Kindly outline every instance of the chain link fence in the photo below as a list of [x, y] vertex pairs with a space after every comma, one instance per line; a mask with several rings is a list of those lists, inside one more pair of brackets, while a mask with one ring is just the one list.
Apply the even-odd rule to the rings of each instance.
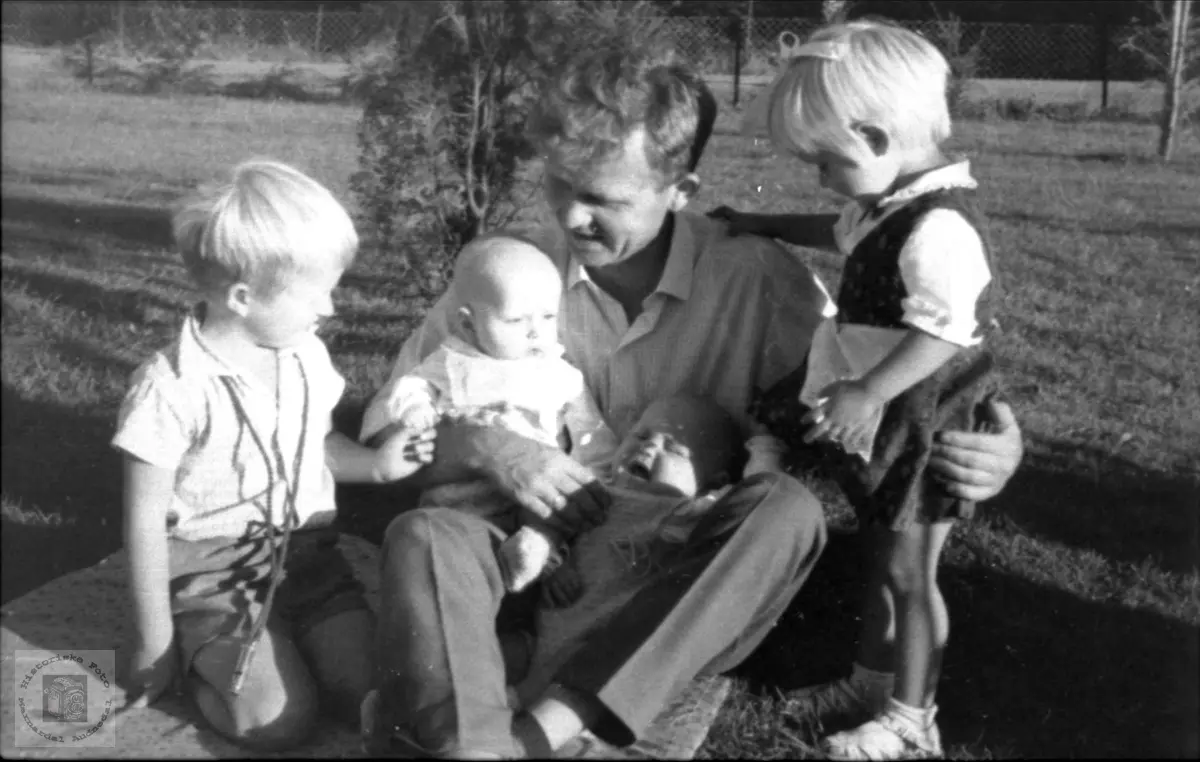
[[364, 44], [379, 32], [378, 18], [368, 13], [326, 12], [318, 6], [312, 13], [253, 10], [235, 7], [188, 8], [150, 3], [79, 3], [63, 4], [20, 2], [5, 2], [0, 5], [4, 43], [37, 46], [53, 46], [76, 43], [87, 37], [131, 49], [159, 40], [169, 33], [165, 24], [184, 24], [208, 42], [197, 53], [201, 55], [240, 50], [252, 52], [256, 49], [271, 48], [283, 49], [296, 56], [327, 56], [347, 53]]
[[[1122, 48], [1124, 41], [1133, 36], [1152, 46], [1160, 35], [1147, 28], [1052, 24], [984, 23], [921, 21], [904, 24], [939, 46], [950, 57], [978, 46], [976, 77], [986, 79], [1109, 80], [1140, 81], [1154, 74], [1140, 56]], [[788, 31], [802, 40], [818, 28], [821, 22], [810, 19], [765, 18], [748, 21], [734, 18], [694, 17], [667, 19], [665, 31], [706, 73], [754, 77], [773, 73], [778, 65], [780, 35]], [[962, 36], [953, 43], [955, 25]]]
[[[162, 34], [163, 13], [201, 33], [207, 43], [195, 52], [198, 56], [218, 58], [240, 51], [251, 54], [260, 49], [283, 49], [289, 56], [321, 58], [348, 54], [384, 32], [379, 19], [369, 13], [263, 11], [232, 7], [186, 8], [148, 3], [63, 3], [4, 2], [1, 6], [4, 43], [43, 46], [70, 44], [89, 36], [132, 49]], [[961, 23], [958, 53], [979, 46], [974, 76], [984, 79], [1107, 80], [1139, 81], [1154, 74], [1141, 56], [1123, 48], [1123, 42], [1136, 34], [1143, 47], [1161, 46], [1160, 36], [1145, 28], [1055, 24]], [[779, 36], [787, 31], [803, 39], [820, 24], [810, 19], [761, 18], [749, 22], [735, 17], [673, 17], [665, 19], [663, 31], [707, 75], [735, 75], [752, 80], [769, 76], [778, 65]], [[953, 57], [951, 27], [939, 20], [909, 23]]]

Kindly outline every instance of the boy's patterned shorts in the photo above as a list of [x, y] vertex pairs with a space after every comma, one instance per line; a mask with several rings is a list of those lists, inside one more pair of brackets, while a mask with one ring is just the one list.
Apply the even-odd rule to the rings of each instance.
[[[196, 654], [203, 646], [221, 636], [247, 637], [264, 603], [271, 576], [271, 548], [265, 529], [259, 529], [239, 538], [224, 537], [198, 541], [170, 540], [169, 547], [173, 620], [181, 664], [186, 673], [190, 669]], [[292, 530], [285, 563], [285, 575], [276, 592], [268, 626], [282, 627], [293, 640], [303, 637], [313, 626], [337, 614], [368, 608], [360, 581], [355, 577], [353, 568], [338, 548], [339, 533], [331, 528]], [[282, 533], [276, 533], [276, 546], [282, 543]]]

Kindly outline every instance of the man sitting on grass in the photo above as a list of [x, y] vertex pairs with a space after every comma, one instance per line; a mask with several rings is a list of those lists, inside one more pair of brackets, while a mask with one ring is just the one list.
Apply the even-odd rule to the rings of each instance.
[[[622, 438], [653, 400], [682, 392], [708, 397], [736, 416], [745, 435], [753, 431], [746, 411], [756, 390], [769, 388], [803, 361], [816, 325], [834, 310], [827, 292], [805, 264], [778, 244], [755, 236], [731, 237], [724, 222], [682, 212], [700, 184], [695, 170], [716, 118], [715, 100], [699, 76], [667, 49], [625, 41], [615, 48], [583, 52], [563, 66], [531, 114], [531, 134], [545, 162], [545, 198], [555, 220], [535, 232], [566, 283], [558, 324], [567, 359], [581, 370], [610, 427]], [[515, 711], [505, 693], [506, 673], [495, 621], [505, 595], [495, 557], [495, 530], [488, 522], [453, 510], [414, 511], [398, 516], [385, 533], [376, 657], [380, 700], [370, 725], [438, 756], [545, 756], [587, 728], [617, 747], [634, 743], [676, 693], [698, 675], [725, 672], [753, 652], [798, 591], [822, 549], [825, 532], [821, 505], [807, 489], [786, 474], [765, 474], [754, 505], [723, 535], [654, 577], [556, 670], [546, 691]], [[438, 435], [439, 458], [453, 458], [491, 480], [523, 509], [573, 530], [602, 516], [608, 497], [588, 470], [559, 449], [522, 439], [496, 428], [451, 428]], [[996, 433], [957, 432], [944, 435], [931, 466], [954, 494], [981, 501], [998, 493], [1021, 461], [1021, 435], [1007, 405], [992, 405]], [[400, 352], [392, 374], [405, 374], [446, 341], [458, 298], [451, 290], [436, 304]]]

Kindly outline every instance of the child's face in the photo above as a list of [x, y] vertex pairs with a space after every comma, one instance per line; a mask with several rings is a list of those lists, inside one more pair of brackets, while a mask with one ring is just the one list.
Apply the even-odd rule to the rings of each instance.
[[850, 199], [861, 201], [871, 200], [887, 194], [895, 182], [900, 169], [886, 150], [880, 154], [870, 150], [864, 146], [864, 150], [856, 151], [852, 157], [845, 152], [829, 149], [818, 150], [815, 154], [801, 156], [802, 160], [818, 168], [820, 185]]
[[555, 356], [558, 344], [558, 317], [561, 294], [561, 284], [555, 271], [549, 267], [521, 273], [521, 277], [513, 277], [496, 284], [490, 297], [476, 300], [468, 305], [467, 325], [479, 350], [496, 359], [519, 359], [542, 356]]
[[672, 487], [685, 496], [694, 497], [720, 480], [727, 472], [733, 446], [741, 443], [714, 441], [713, 433], [698, 423], [700, 417], [690, 416], [684, 406], [656, 403], [647, 410], [622, 442], [614, 458], [616, 470], [644, 480]]
[[290, 276], [281, 289], [270, 291], [252, 286], [249, 290], [247, 310], [244, 317], [248, 331], [257, 344], [275, 349], [294, 345], [316, 331], [322, 319], [333, 316], [332, 292], [344, 271], [340, 268], [327, 268], [318, 270], [307, 270]]

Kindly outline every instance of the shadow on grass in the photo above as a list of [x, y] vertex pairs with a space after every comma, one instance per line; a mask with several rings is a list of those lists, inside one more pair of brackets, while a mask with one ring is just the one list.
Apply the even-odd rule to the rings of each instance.
[[83, 234], [100, 234], [115, 237], [133, 244], [163, 248], [172, 246], [170, 211], [160, 207], [61, 200], [34, 196], [15, 196], [7, 193], [3, 203], [2, 219], [33, 225], [43, 230], [60, 231], [74, 239]]
[[1063, 218], [1017, 212], [994, 212], [989, 215], [990, 220], [1024, 225], [1031, 224], [1044, 228], [1075, 233], [1083, 233], [1108, 236], [1141, 235], [1158, 238], [1178, 236], [1187, 239], [1194, 239], [1200, 236], [1200, 225], [1163, 223], [1146, 221], [1129, 222], [1118, 226], [1102, 227], [1080, 224], [1063, 223]]
[[[938, 696], [940, 724], [948, 751], [1008, 757], [1195, 757], [1199, 749], [1195, 719], [1200, 711], [1198, 640], [1200, 629], [1160, 615], [1091, 601], [989, 568], [961, 546], [954, 565], [943, 566], [940, 579], [951, 617], [951, 635]], [[771, 694], [841, 677], [847, 673], [854, 654], [862, 589], [861, 546], [856, 535], [835, 534], [812, 576], [763, 645], [732, 674], [748, 681], [752, 692]]]
[[1130, 460], [1097, 448], [1071, 443], [1050, 443], [1039, 446], [1046, 451], [1038, 454], [1039, 467], [1020, 469], [996, 503], [1024, 534], [1044, 537], [1074, 547], [1094, 550], [1113, 562], [1139, 564], [1150, 558], [1163, 571], [1179, 574], [1195, 573], [1200, 567], [1200, 516], [1195, 507], [1200, 504], [1200, 482], [1183, 474], [1170, 474], [1148, 469]]
[[41, 270], [10, 264], [4, 268], [4, 277], [30, 294], [72, 309], [89, 316], [114, 321], [127, 321], [153, 323], [166, 322], [177, 323], [189, 306], [183, 302], [171, 299], [144, 288], [106, 285], [64, 273]]
[[67, 409], [57, 405], [23, 399], [6, 384], [0, 390], [2, 409], [0, 430], [3, 447], [0, 456], [4, 478], [3, 496], [25, 510], [36, 509], [59, 516], [61, 523], [50, 526], [12, 521], [6, 514], [3, 527], [4, 567], [0, 596], [5, 602], [62, 574], [94, 564], [120, 547], [121, 517], [120, 457], [109, 445], [113, 431], [112, 417]]

